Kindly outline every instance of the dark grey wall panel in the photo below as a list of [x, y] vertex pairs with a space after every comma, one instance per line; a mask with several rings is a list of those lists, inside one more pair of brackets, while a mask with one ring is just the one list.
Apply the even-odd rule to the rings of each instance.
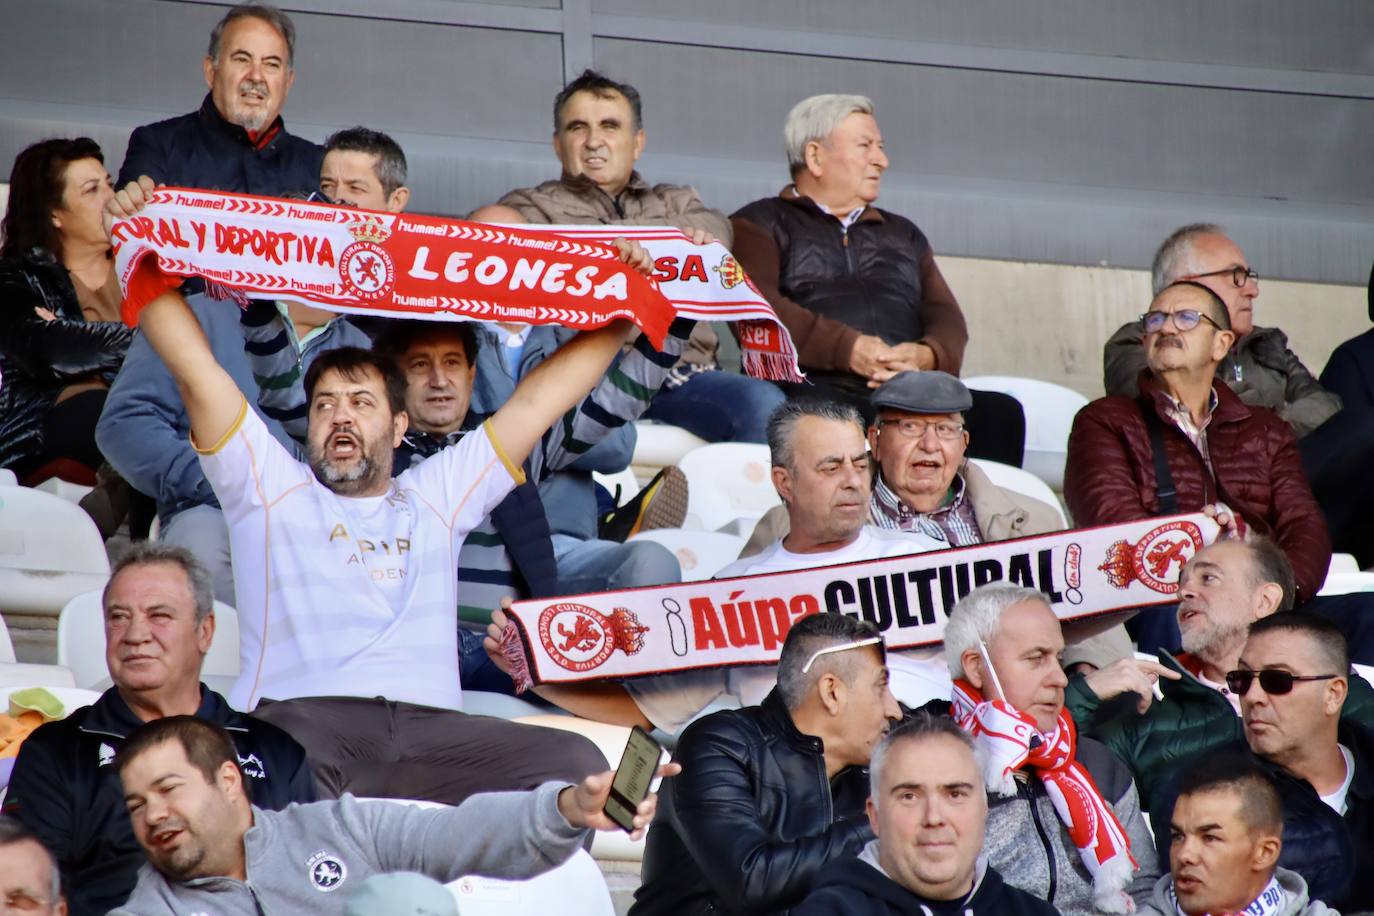
[[[1374, 145], [1374, 4], [1344, 0], [1096, 0], [935, 2], [931, 0], [510, 0], [282, 0], [299, 24], [298, 77], [285, 113], [292, 130], [313, 139], [356, 122], [392, 131], [407, 149], [416, 208], [456, 214], [557, 173], [548, 142], [550, 101], [566, 75], [589, 63], [637, 84], [645, 96], [650, 149], [641, 165], [651, 180], [695, 183], [709, 203], [727, 210], [777, 190], [785, 181], [781, 125], [791, 104], [810, 93], [843, 90], [873, 95], [894, 164], [884, 181], [883, 204], [918, 219], [942, 253], [1049, 262], [1144, 267], [1159, 239], [1177, 224], [1202, 218], [1228, 223], [1260, 272], [1285, 278], [1364, 283], [1374, 251], [1374, 179], [1366, 162]], [[209, 28], [225, 6], [200, 0], [0, 0], [7, 52], [0, 56], [0, 164], [42, 135], [90, 133], [117, 167], [131, 127], [192, 109], [204, 94], [199, 65]]]

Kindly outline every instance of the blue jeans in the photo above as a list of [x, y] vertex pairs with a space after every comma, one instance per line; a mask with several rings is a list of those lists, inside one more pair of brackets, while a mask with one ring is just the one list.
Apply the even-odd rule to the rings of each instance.
[[720, 370], [712, 370], [692, 375], [685, 383], [675, 388], [659, 390], [642, 417], [681, 427], [709, 442], [766, 442], [766, 427], [769, 416], [785, 399], [783, 392], [770, 382]]
[[681, 571], [676, 556], [662, 545], [649, 541], [619, 542], [600, 540], [583, 540], [562, 534], [553, 534], [552, 542], [559, 573], [560, 592], [570, 594], [674, 583], [681, 581]]

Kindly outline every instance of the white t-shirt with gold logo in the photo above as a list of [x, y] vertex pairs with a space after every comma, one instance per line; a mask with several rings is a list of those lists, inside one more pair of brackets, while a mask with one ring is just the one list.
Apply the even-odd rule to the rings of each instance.
[[239, 617], [241, 672], [228, 698], [237, 709], [250, 710], [261, 700], [317, 696], [377, 697], [442, 708], [461, 709], [456, 628], [456, 573], [458, 552], [467, 534], [523, 479], [523, 473], [504, 456], [487, 426], [396, 477], [387, 495], [361, 498], [341, 496], [319, 483], [311, 469], [288, 454], [245, 403], [240, 419], [220, 443], [200, 453], [201, 465], [219, 500], [229, 531]]

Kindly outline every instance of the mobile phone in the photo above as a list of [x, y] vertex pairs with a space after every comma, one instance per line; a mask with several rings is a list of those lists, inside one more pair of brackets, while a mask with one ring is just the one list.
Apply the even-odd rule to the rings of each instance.
[[614, 777], [604, 809], [608, 817], [629, 834], [634, 830], [633, 819], [639, 805], [656, 785], [656, 771], [661, 764], [667, 762], [669, 754], [659, 743], [639, 726], [634, 726]]

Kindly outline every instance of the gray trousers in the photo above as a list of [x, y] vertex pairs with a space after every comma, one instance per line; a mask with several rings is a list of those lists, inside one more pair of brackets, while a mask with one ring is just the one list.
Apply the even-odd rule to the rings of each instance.
[[532, 789], [545, 781], [558, 780], [573, 783], [610, 768], [603, 754], [590, 740], [574, 733], [378, 698], [312, 697], [280, 701], [262, 700], [252, 715], [284, 729], [306, 749], [321, 798], [334, 798], [346, 792], [359, 796], [420, 799], [455, 805], [474, 793]]

